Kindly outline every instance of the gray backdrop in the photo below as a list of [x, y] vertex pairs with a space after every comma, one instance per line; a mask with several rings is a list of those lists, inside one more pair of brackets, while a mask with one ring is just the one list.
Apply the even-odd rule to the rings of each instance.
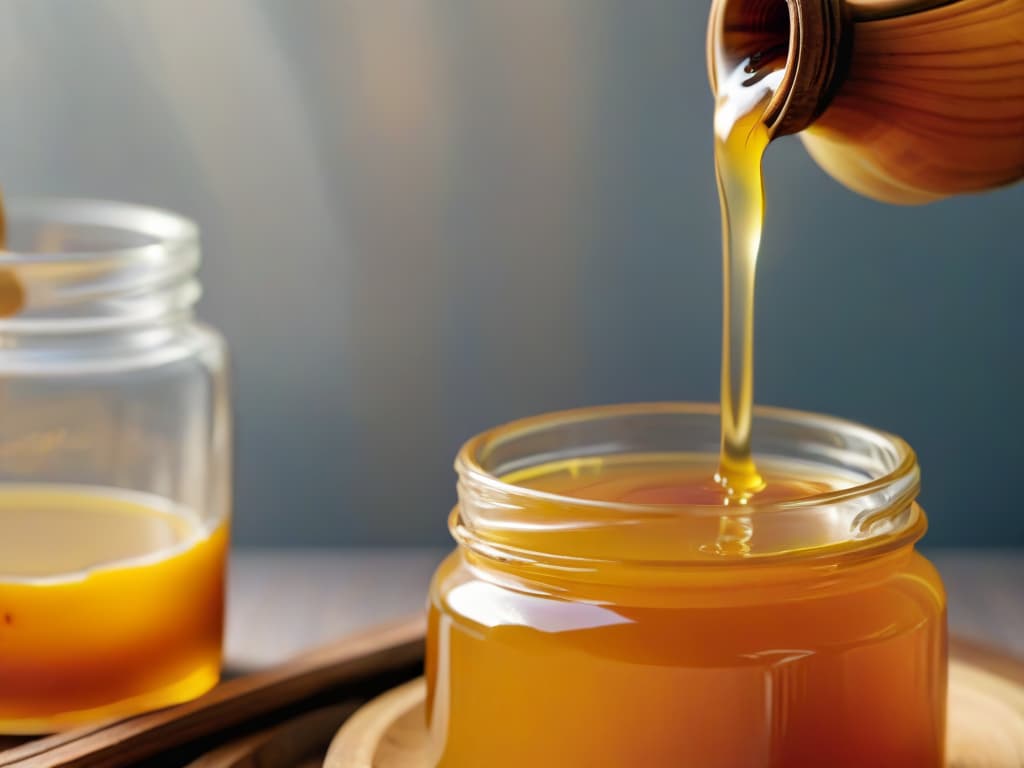
[[[705, 0], [216, 0], [6, 0], [0, 7], [0, 180], [9, 194], [74, 193], [169, 206], [200, 220], [205, 248], [203, 316], [226, 332], [235, 354], [238, 427], [237, 538], [244, 543], [403, 544], [445, 541], [444, 516], [454, 497], [450, 461], [461, 441], [486, 426], [527, 414], [574, 405], [650, 399], [713, 399], [717, 396], [720, 283], [719, 224], [711, 161], [709, 96], [704, 69]], [[1024, 506], [1020, 500], [1024, 317], [1017, 310], [1024, 271], [1024, 187], [907, 210], [857, 198], [820, 172], [794, 139], [773, 145], [767, 164], [769, 208], [758, 289], [757, 400], [841, 414], [899, 432], [920, 451], [933, 544], [1024, 545]]]

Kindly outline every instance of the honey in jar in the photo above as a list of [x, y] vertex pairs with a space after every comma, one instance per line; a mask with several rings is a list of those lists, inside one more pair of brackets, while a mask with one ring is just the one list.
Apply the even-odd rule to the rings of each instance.
[[219, 678], [227, 534], [223, 524], [209, 531], [195, 514], [168, 506], [161, 498], [104, 489], [59, 487], [9, 486], [0, 489], [0, 646], [0, 731], [30, 732], [150, 708], [190, 698], [209, 689]]
[[144, 711], [191, 699], [212, 687], [219, 678], [230, 507], [230, 417], [225, 344], [217, 332], [194, 320], [193, 307], [200, 293], [195, 274], [199, 258], [196, 226], [177, 215], [150, 208], [108, 202], [52, 199], [10, 202], [7, 250], [0, 252], [0, 543], [0, 734], [37, 734]]
[[470, 441], [458, 455], [459, 501], [450, 523], [459, 548], [440, 567], [431, 586], [427, 670], [432, 762], [442, 768], [619, 766], [728, 768], [827, 766], [831, 768], [939, 768], [943, 763], [946, 645], [944, 592], [936, 571], [913, 547], [927, 525], [917, 503], [918, 471], [912, 450], [899, 438], [834, 418], [774, 409], [754, 409], [752, 442], [765, 488], [752, 498], [726, 504], [714, 476], [719, 457], [719, 410], [714, 407], [666, 404], [597, 408], [538, 417], [495, 429]]

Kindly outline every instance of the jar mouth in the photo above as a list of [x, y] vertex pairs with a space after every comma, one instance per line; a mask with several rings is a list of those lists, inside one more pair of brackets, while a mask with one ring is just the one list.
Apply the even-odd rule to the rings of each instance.
[[900, 545], [921, 537], [927, 524], [915, 501], [919, 488], [919, 470], [914, 452], [902, 438], [845, 419], [775, 407], [755, 407], [753, 428], [755, 460], [773, 461], [818, 474], [843, 478], [839, 487], [795, 498], [758, 502], [756, 496], [745, 505], [620, 502], [564, 495], [506, 481], [508, 475], [561, 460], [663, 452], [717, 455], [719, 440], [719, 407], [708, 403], [651, 403], [602, 406], [564, 411], [514, 421], [480, 434], [463, 445], [454, 464], [459, 477], [459, 505], [456, 510], [457, 536], [505, 554], [563, 555], [569, 531], [585, 531], [586, 544], [569, 546], [571, 558], [652, 561], [720, 560], [731, 553], [714, 551], [724, 520], [754, 525], [750, 546], [733, 553], [746, 559]]
[[193, 279], [199, 263], [198, 228], [185, 217], [153, 207], [108, 201], [58, 198], [15, 198], [6, 203], [8, 250], [0, 250], [0, 285], [6, 292], [3, 297], [4, 316], [0, 318], [0, 332], [12, 334], [76, 334], [109, 331], [151, 323], [189, 312], [199, 297], [199, 284]]
[[156, 207], [102, 200], [36, 197], [4, 200], [4, 213], [9, 222], [7, 247], [0, 250], [0, 267], [13, 267], [31, 264], [58, 264], [102, 260], [141, 261], [152, 257], [156, 251], [174, 251], [197, 244], [198, 229], [194, 222], [182, 216]]

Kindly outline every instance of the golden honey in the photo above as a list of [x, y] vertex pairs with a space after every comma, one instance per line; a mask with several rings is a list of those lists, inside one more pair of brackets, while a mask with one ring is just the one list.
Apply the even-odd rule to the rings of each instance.
[[[9, 269], [0, 268], [0, 318], [14, 316], [25, 306], [25, 292], [24, 287], [15, 273]], [[7, 237], [6, 219], [2, 197], [0, 194], [0, 257], [6, 247]]]
[[209, 528], [191, 513], [152, 495], [83, 486], [0, 486], [0, 733], [43, 732], [104, 718], [129, 714], [190, 699], [213, 686], [219, 678], [224, 598], [224, 578], [228, 538], [226, 521]]
[[[753, 412], [754, 440], [779, 446], [773, 454], [757, 453], [765, 489], [745, 505], [722, 505], [722, 487], [715, 481], [717, 409], [684, 405], [655, 405], [586, 410], [531, 419], [479, 436], [459, 454], [459, 504], [451, 518], [458, 547], [435, 575], [430, 597], [427, 674], [432, 761], [442, 768], [561, 768], [613, 766], [736, 768], [751, 766], [854, 768], [941, 768], [943, 760], [946, 644], [944, 591], [935, 569], [913, 548], [926, 523], [916, 503], [916, 463], [902, 441], [857, 444], [861, 429], [837, 420], [789, 412]], [[744, 549], [721, 548], [722, 519], [746, 531]], [[881, 466], [866, 469], [857, 456], [889, 451]], [[705, 451], [671, 451], [664, 446], [700, 442]], [[845, 454], [842, 462], [821, 459], [830, 450]]]

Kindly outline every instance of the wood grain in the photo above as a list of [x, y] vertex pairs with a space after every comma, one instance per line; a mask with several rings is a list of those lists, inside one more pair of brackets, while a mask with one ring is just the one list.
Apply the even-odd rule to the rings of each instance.
[[975, 642], [954, 639], [951, 645], [949, 688], [949, 727], [947, 754], [949, 768], [1015, 768], [1024, 765], [1024, 662], [1004, 655]]
[[348, 720], [332, 742], [324, 762], [324, 768], [418, 768], [429, 765], [424, 703], [426, 691], [425, 681], [420, 678], [393, 690], [369, 703]]
[[[1024, 765], [1024, 663], [971, 642], [954, 641], [951, 648], [947, 768], [1019, 768]], [[331, 744], [323, 768], [428, 768], [431, 764], [424, 706], [426, 687], [421, 678], [386, 693], [363, 707], [345, 723]]]
[[325, 752], [336, 731], [362, 702], [354, 700], [337, 705], [315, 710], [271, 728], [248, 735], [214, 750], [189, 763], [186, 768], [295, 768], [307, 762], [319, 766]]
[[811, 156], [829, 173], [854, 190], [883, 201], [899, 203], [920, 203], [959, 193], [976, 192], [1016, 182], [1024, 176], [1024, 48], [1024, 0], [957, 0], [919, 11], [911, 1], [912, 13], [888, 17], [877, 2], [850, 9], [854, 24], [848, 74], [825, 113], [801, 137]]
[[0, 754], [0, 768], [125, 768], [150, 759], [167, 751], [240, 725], [253, 722], [272, 713], [384, 673], [415, 668], [422, 661], [425, 621], [420, 615], [355, 635], [307, 653], [269, 670], [226, 682], [205, 695], [191, 702], [110, 724], [70, 731], [28, 743]]

